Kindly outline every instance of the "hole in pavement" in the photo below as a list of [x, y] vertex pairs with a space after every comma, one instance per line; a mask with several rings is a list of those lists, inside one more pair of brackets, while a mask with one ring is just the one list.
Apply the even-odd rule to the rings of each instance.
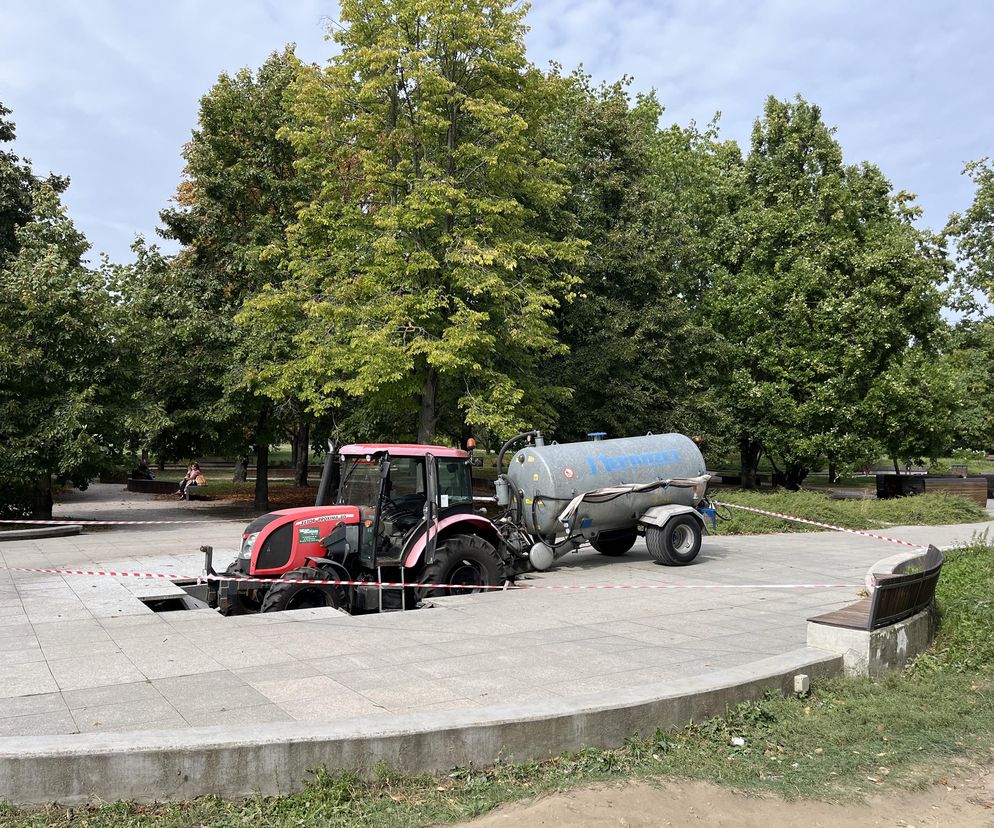
[[185, 596], [172, 596], [162, 598], [152, 597], [140, 598], [141, 602], [157, 613], [169, 612], [186, 610], [196, 608], [187, 606]]
[[173, 584], [179, 587], [187, 594], [183, 595], [172, 594], [157, 596], [146, 596], [138, 599], [154, 612], [159, 613], [189, 610], [209, 609], [207, 602], [207, 584], [199, 584], [195, 581], [178, 581]]

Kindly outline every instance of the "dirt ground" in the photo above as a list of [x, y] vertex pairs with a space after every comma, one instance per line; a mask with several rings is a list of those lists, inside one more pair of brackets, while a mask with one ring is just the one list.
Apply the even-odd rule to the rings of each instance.
[[928, 826], [954, 826], [958, 828], [987, 828], [994, 825], [994, 768], [972, 769], [949, 779], [947, 785], [934, 785], [922, 791], [889, 792], [856, 805], [837, 805], [813, 801], [786, 802], [776, 798], [744, 795], [709, 783], [666, 781], [656, 784], [642, 782], [619, 786], [593, 786], [504, 807], [469, 824], [474, 828], [508, 828], [512, 826], [560, 826], [574, 828], [622, 828], [728, 826], [738, 828], [815, 828], [839, 826], [894, 826], [900, 828], [924, 828]]

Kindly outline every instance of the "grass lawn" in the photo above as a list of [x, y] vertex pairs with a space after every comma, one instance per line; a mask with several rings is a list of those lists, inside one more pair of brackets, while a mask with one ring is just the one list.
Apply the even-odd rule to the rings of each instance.
[[725, 716], [694, 724], [680, 731], [634, 735], [618, 750], [584, 750], [541, 762], [501, 764], [489, 769], [461, 769], [440, 777], [400, 777], [383, 770], [376, 781], [361, 781], [352, 774], [318, 772], [306, 790], [288, 797], [257, 798], [232, 803], [209, 797], [181, 804], [148, 806], [123, 803], [77, 808], [52, 807], [32, 812], [0, 807], [0, 824], [6, 828], [150, 826], [415, 826], [469, 819], [502, 803], [597, 782], [667, 777], [705, 780], [748, 791], [771, 792], [788, 798], [857, 799], [868, 794], [918, 786], [945, 777], [952, 762], [972, 760], [990, 763], [994, 715], [994, 548], [978, 545], [949, 553], [937, 593], [941, 621], [939, 635], [932, 649], [901, 674], [879, 680], [837, 679], [816, 685], [809, 697], [784, 697], [772, 694], [758, 703], [740, 705]]
[[[881, 529], [898, 525], [939, 525], [986, 521], [992, 518], [986, 510], [962, 498], [941, 493], [929, 494], [884, 500], [867, 499], [849, 500], [836, 500], [824, 493], [813, 491], [792, 492], [783, 490], [760, 492], [713, 490], [711, 495], [719, 501], [753, 507], [855, 529]], [[825, 531], [814, 527], [732, 509], [727, 512], [728, 520], [719, 520], [717, 534], [736, 535], [787, 532]]]

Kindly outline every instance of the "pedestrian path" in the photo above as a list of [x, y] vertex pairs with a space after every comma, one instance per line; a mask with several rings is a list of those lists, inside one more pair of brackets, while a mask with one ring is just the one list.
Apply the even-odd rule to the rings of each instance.
[[[869, 567], [894, 551], [885, 544], [849, 535], [815, 534], [706, 538], [698, 561], [690, 567], [668, 568], [652, 562], [642, 542], [621, 560], [586, 551], [566, 557], [554, 570], [529, 576], [531, 584], [675, 584], [683, 586], [845, 583], [848, 589], [533, 590], [445, 598], [420, 611], [351, 617], [325, 609], [227, 618], [205, 610], [155, 614], [139, 600], [176, 591], [170, 583], [0, 571], [0, 736], [164, 729], [256, 722], [324, 721], [563, 699], [581, 701], [586, 697], [730, 670], [805, 647], [806, 618], [854, 601]], [[57, 513], [75, 518], [196, 519], [202, 523], [92, 531], [74, 537], [0, 543], [0, 565], [12, 567], [198, 572], [202, 565], [199, 546], [212, 544], [219, 565], [233, 557], [243, 530], [233, 510], [221, 511], [234, 522], [217, 521], [217, 505], [178, 503], [96, 486], [61, 503]], [[892, 528], [887, 534], [921, 544], [954, 545], [994, 527], [992, 522], [957, 526]]]

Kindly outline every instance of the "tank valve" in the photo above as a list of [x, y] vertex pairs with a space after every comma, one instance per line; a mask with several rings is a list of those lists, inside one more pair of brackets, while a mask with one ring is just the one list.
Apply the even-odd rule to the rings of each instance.
[[555, 561], [555, 556], [552, 548], [542, 542], [538, 542], [533, 545], [529, 552], [529, 559], [531, 564], [536, 570], [543, 571], [549, 569]]

